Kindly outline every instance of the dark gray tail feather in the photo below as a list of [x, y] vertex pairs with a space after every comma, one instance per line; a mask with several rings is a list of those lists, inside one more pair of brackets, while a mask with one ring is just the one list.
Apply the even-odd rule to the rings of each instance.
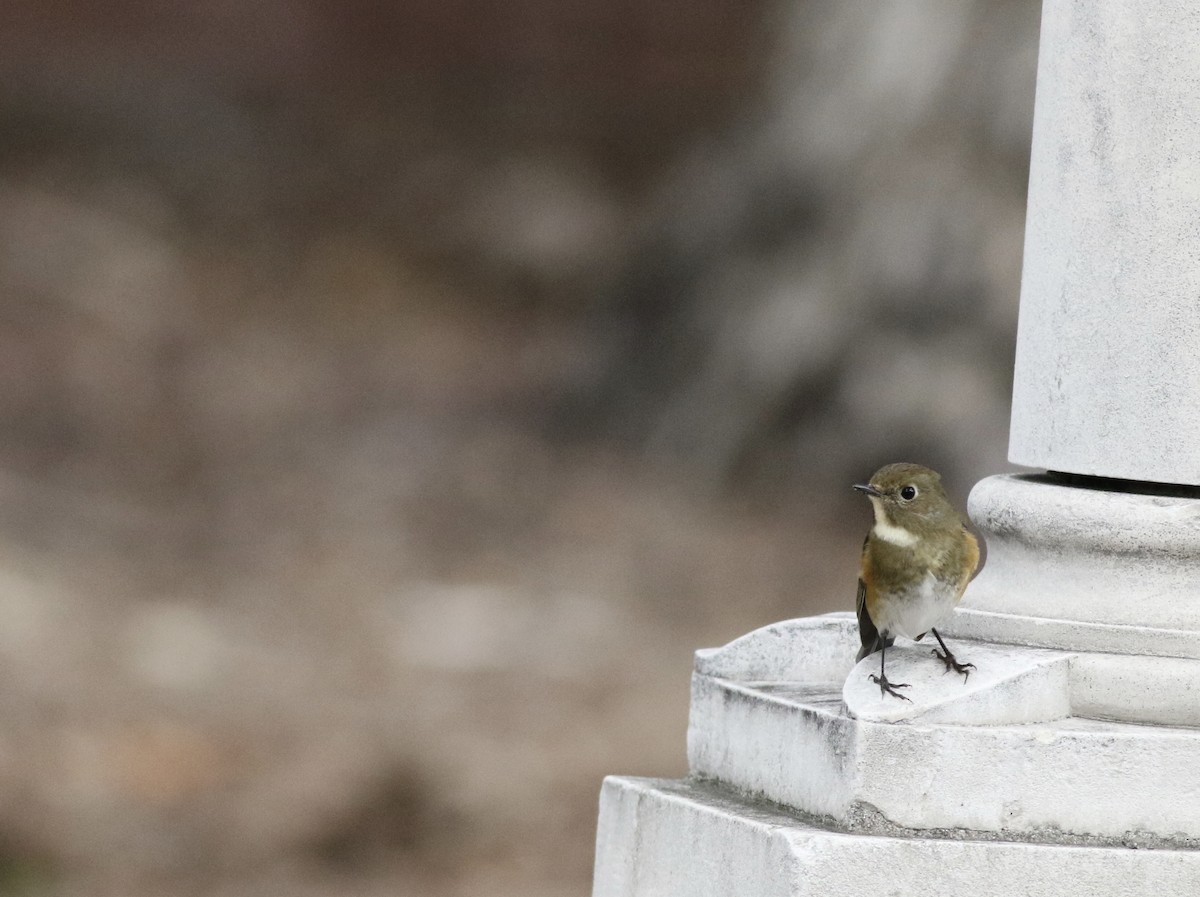
[[860, 578], [858, 586], [858, 594], [856, 602], [856, 608], [860, 633], [861, 647], [857, 655], [856, 661], [860, 661], [871, 654], [890, 646], [894, 643], [894, 638], [882, 638], [868, 612], [865, 599], [865, 585]]
[[882, 638], [874, 629], [873, 624], [871, 630], [873, 634], [868, 640], [866, 632], [861, 632], [862, 638], [862, 646], [857, 655], [856, 661], [860, 661], [864, 658], [886, 647], [891, 647], [894, 643], [894, 638]]

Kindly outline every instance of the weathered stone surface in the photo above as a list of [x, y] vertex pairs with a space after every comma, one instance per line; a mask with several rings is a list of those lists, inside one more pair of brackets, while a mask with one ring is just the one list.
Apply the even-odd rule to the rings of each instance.
[[879, 686], [869, 678], [879, 670], [879, 654], [864, 657], [847, 678], [841, 695], [851, 717], [870, 722], [914, 720], [972, 725], [1018, 724], [1060, 719], [1070, 714], [1068, 675], [1069, 655], [1051, 651], [972, 643], [955, 651], [960, 662], [972, 662], [976, 668], [966, 678], [945, 668], [934, 656], [930, 646], [895, 646], [887, 651], [887, 668], [890, 682], [907, 684], [908, 688], [900, 689], [908, 701], [882, 694]]
[[1062, 485], [1044, 478], [1022, 475], [1004, 475], [985, 478], [971, 491], [968, 513], [985, 537], [988, 551], [986, 566], [964, 595], [963, 607], [986, 612], [1112, 626], [1108, 644], [1061, 644], [1056, 647], [1096, 648], [1127, 653], [1166, 654], [1184, 653], [1158, 636], [1159, 631], [1195, 633], [1192, 639], [1200, 649], [1200, 603], [1187, 599], [1200, 581], [1200, 499], [1171, 495], [1146, 495]]
[[[944, 635], [983, 641], [1075, 650], [1193, 658], [1200, 658], [1200, 633], [1193, 631], [1163, 629], [1061, 620], [1052, 618], [983, 611], [969, 607], [962, 607], [939, 629]], [[969, 604], [971, 593], [969, 589], [964, 603]]]
[[747, 802], [705, 784], [610, 777], [602, 787], [593, 897], [830, 897], [834, 895], [877, 897], [930, 893], [970, 895], [974, 897], [1117, 897], [1193, 897], [1200, 885], [1200, 850], [1146, 850], [935, 838], [862, 837], [831, 831], [764, 805]]
[[[1189, 795], [1200, 792], [1200, 731], [1185, 726], [1199, 723], [1200, 661], [1043, 650], [956, 640], [955, 652], [979, 666], [967, 683], [943, 670], [926, 647], [905, 643], [889, 649], [889, 668], [896, 681], [909, 681], [912, 703], [881, 697], [869, 679], [878, 655], [850, 667], [857, 637], [848, 613], [776, 623], [698, 657], [689, 730], [689, 760], [692, 773], [859, 831], [956, 829], [1014, 839], [1195, 846], [1200, 838], [1200, 807]], [[1154, 731], [1137, 722], [1175, 725]]]
[[1200, 173], [1193, 151], [1200, 108], [1200, 7], [1192, 0], [1160, 0], [1150, 16], [1126, 0], [1048, 0], [1043, 7], [1009, 456], [1013, 462], [1044, 469], [1137, 480], [1200, 485], [1200, 418], [1195, 411], [1200, 388], [1200, 320], [1195, 313], [1200, 281], [1195, 249], [1200, 232]]

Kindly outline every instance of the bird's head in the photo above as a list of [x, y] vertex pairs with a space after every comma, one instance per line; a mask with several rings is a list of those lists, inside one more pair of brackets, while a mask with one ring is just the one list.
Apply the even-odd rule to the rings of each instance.
[[946, 495], [938, 473], [926, 467], [910, 463], [892, 463], [877, 470], [867, 484], [855, 484], [853, 488], [867, 495], [874, 506], [876, 520], [919, 533], [944, 526], [961, 524], [961, 519]]

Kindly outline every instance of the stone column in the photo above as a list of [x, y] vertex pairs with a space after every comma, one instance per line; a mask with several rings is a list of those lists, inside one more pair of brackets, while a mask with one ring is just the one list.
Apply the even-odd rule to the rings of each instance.
[[911, 683], [911, 704], [884, 697], [868, 678], [878, 658], [855, 663], [856, 620], [847, 612], [771, 625], [696, 657], [688, 738], [690, 778], [680, 781], [609, 778], [602, 789], [594, 897], [970, 894], [974, 897], [1092, 897], [1103, 894], [1191, 897], [1200, 891], [1200, 559], [1200, 7], [1192, 0], [1044, 0], [1010, 457], [1042, 473], [987, 478], [970, 495], [970, 514], [988, 543], [988, 562], [943, 633], [956, 639], [955, 652], [978, 667], [965, 683], [930, 659], [928, 646], [898, 643], [888, 654], [889, 677]]
[[1010, 460], [1030, 467], [1085, 475], [1200, 486], [1200, 5], [1193, 0], [1071, 0], [1047, 0], [1043, 10], [1011, 428]]
[[973, 490], [969, 511], [987, 537], [990, 561], [964, 602], [963, 631], [979, 637], [1058, 647], [1200, 657], [1200, 575], [1200, 307], [1200, 2], [1171, 0], [1145, 4], [1124, 0], [1046, 0], [1043, 9], [1011, 427], [1010, 460], [1057, 475], [989, 478]]

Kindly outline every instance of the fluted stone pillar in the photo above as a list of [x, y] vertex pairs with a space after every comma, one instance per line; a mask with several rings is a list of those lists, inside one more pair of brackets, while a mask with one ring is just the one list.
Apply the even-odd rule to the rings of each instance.
[[966, 682], [930, 660], [928, 647], [900, 643], [888, 653], [888, 674], [910, 684], [911, 704], [882, 695], [868, 677], [878, 658], [856, 662], [857, 624], [849, 612], [773, 624], [695, 658], [688, 740], [690, 777], [682, 782], [610, 778], [601, 792], [594, 897], [725, 897], [960, 893], [980, 897], [1092, 897], [1103, 894], [1191, 897], [1200, 893], [1200, 515], [1200, 7], [1194, 0], [1044, 0], [1010, 454], [1037, 473], [989, 477], [973, 489], [968, 511], [988, 543], [988, 562], [943, 633], [954, 637], [956, 654], [978, 666]]

